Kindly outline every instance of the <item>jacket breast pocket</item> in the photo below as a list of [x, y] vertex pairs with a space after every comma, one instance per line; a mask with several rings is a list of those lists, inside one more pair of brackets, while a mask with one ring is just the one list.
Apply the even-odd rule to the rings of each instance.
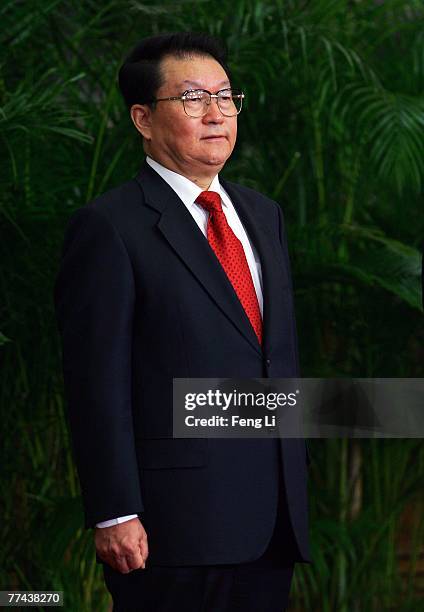
[[185, 439], [163, 438], [138, 438], [136, 442], [138, 459], [140, 469], [160, 469], [202, 467], [207, 464], [208, 444], [208, 439]]

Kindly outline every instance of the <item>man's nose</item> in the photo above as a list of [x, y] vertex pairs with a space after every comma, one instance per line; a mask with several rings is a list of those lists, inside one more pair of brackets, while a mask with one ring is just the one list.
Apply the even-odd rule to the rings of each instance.
[[220, 110], [218, 106], [218, 98], [211, 98], [211, 102], [207, 106], [207, 111], [203, 117], [204, 122], [217, 122], [221, 123], [224, 119], [224, 117]]

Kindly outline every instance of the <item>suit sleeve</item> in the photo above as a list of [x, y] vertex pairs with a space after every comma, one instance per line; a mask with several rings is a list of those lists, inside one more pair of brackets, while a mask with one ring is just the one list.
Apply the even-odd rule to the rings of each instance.
[[293, 324], [294, 340], [296, 364], [296, 376], [300, 378], [300, 364], [298, 352], [298, 341], [296, 323], [294, 312], [293, 289], [291, 273], [291, 268], [288, 250], [284, 219], [282, 211], [280, 206], [275, 202], [278, 212], [279, 232], [279, 236], [287, 271], [288, 271], [289, 280], [291, 292], [291, 298], [293, 309]]
[[72, 214], [66, 230], [60, 265], [54, 288], [55, 311], [62, 342], [62, 365], [70, 428], [77, 469], [81, 486], [86, 528], [114, 517], [139, 513], [143, 511], [134, 438], [131, 396], [131, 359], [133, 314], [135, 298], [134, 280], [130, 258], [121, 237], [103, 212], [87, 205]]

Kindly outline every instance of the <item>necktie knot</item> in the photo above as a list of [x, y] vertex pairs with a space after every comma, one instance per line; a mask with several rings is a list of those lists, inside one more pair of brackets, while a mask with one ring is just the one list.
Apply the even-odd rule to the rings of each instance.
[[210, 213], [213, 210], [218, 211], [222, 211], [222, 206], [221, 199], [220, 195], [216, 192], [212, 191], [202, 191], [196, 200], [196, 203], [200, 204], [204, 208]]

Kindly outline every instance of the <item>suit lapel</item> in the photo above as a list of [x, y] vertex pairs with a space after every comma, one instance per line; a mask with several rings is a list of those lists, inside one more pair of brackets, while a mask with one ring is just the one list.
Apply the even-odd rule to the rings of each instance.
[[288, 285], [288, 272], [285, 264], [280, 246], [276, 244], [276, 240], [269, 227], [269, 222], [261, 205], [252, 192], [247, 195], [244, 191], [243, 196], [236, 185], [220, 179], [221, 184], [230, 197], [233, 204], [245, 228], [252, 243], [259, 254], [262, 270], [263, 305], [263, 351], [266, 356], [272, 354], [273, 336], [277, 330], [282, 330], [285, 322], [286, 304], [284, 304], [284, 293], [282, 289]]
[[[145, 162], [136, 178], [144, 193], [146, 204], [158, 211], [160, 215], [157, 227], [172, 248], [194, 275], [217, 305], [258, 353], [262, 353], [257, 337], [243, 308], [228, 278], [205, 237], [187, 209], [170, 186]], [[271, 303], [275, 296], [276, 285], [278, 280], [273, 271], [275, 267], [275, 255], [267, 230], [260, 220], [254, 200], [248, 203], [241, 198], [234, 185], [220, 181], [229, 195], [261, 259], [264, 288], [264, 347], [269, 345], [271, 338], [269, 331], [272, 327], [273, 310]]]

